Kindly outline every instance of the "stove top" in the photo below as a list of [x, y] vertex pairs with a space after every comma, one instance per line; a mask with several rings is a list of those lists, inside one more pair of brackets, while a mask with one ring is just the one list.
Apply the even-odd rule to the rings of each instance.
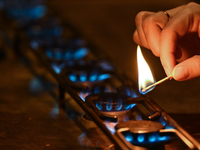
[[[84, 132], [78, 137], [79, 142], [82, 147], [101, 149], [117, 149], [153, 150], [157, 149], [162, 150], [168, 149], [173, 150], [181, 145], [183, 149], [200, 149], [200, 145], [198, 141], [186, 131], [175, 121], [151, 98], [145, 95], [141, 95], [138, 91], [136, 84], [124, 74], [110, 61], [108, 57], [104, 55], [100, 49], [93, 44], [67, 22], [55, 15], [54, 10], [48, 10], [48, 4], [40, 0], [29, 4], [17, 5], [11, 1], [3, 1], [2, 15], [6, 18], [9, 25], [4, 33], [12, 31], [13, 37], [8, 37], [13, 46], [14, 51], [31, 72], [39, 80], [32, 82], [33, 90], [36, 83], [38, 84], [50, 93], [57, 97], [57, 103], [76, 124]], [[18, 0], [20, 3], [24, 0]]]

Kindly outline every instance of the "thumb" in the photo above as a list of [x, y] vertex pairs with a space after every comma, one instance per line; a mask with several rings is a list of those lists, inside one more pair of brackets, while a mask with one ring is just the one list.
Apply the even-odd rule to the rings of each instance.
[[192, 79], [198, 77], [200, 77], [200, 55], [196, 55], [180, 63], [174, 67], [172, 74], [174, 79], [178, 81], [182, 81]]

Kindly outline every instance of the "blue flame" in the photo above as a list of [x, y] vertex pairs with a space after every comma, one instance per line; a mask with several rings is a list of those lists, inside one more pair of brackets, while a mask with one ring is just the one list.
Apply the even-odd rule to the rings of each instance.
[[[140, 88], [139, 91], [142, 95], [144, 95], [149, 92], [153, 90], [155, 87], [154, 85], [153, 87], [144, 92], [142, 92], [143, 88]], [[145, 87], [147, 87], [153, 84], [152, 81], [148, 80], [150, 81], [146, 81], [147, 83], [146, 82]]]
[[94, 72], [91, 72], [89, 79], [90, 81], [94, 81], [97, 80], [98, 74], [97, 76], [97, 71], [92, 71]]
[[115, 131], [115, 127], [117, 123], [111, 122], [106, 122], [105, 120], [105, 124], [106, 126], [112, 134], [115, 134], [116, 130]]
[[126, 91], [126, 94], [129, 96], [131, 96], [131, 92], [128, 88]]
[[175, 128], [169, 125], [168, 125], [164, 128], [167, 129], [173, 129]]
[[134, 104], [126, 104], [126, 110], [132, 109], [135, 105], [136, 106], [135, 102]]
[[[74, 76], [76, 76], [76, 72], [72, 74], [69, 75], [70, 80], [74, 82], [80, 80], [82, 82], [90, 81], [94, 81], [98, 79], [99, 81], [104, 80], [110, 77], [110, 75], [108, 74], [103, 74], [99, 76], [94, 72], [91, 74], [90, 75], [88, 79], [87, 72], [85, 71], [81, 71], [79, 78], [77, 79], [78, 78]], [[51, 53], [47, 51], [46, 54], [47, 55], [50, 57], [51, 57]], [[110, 89], [108, 88], [104, 90], [107, 90], [107, 92], [110, 92]], [[69, 61], [67, 65], [68, 65], [69, 67], [70, 63]], [[73, 65], [73, 62], [72, 63]]]
[[121, 99], [118, 99], [116, 105], [116, 110], [118, 110], [118, 111], [122, 109], [122, 104], [123, 106], [122, 101]]
[[53, 67], [54, 71], [58, 74], [60, 73], [62, 69], [58, 67]]
[[100, 81], [110, 78], [112, 76], [109, 74], [101, 74], [100, 76], [99, 74], [98, 80]]
[[168, 136], [159, 136], [158, 140], [161, 141], [166, 141], [170, 140], [170, 137]]
[[147, 145], [151, 145], [153, 143], [160, 143], [165, 141], [169, 141], [170, 140], [170, 136], [160, 136], [160, 135], [158, 132], [154, 133], [137, 133], [139, 134], [132, 133], [128, 131], [124, 131], [126, 132], [122, 132], [122, 133], [127, 141], [135, 145], [143, 145], [143, 146]]
[[82, 92], [81, 91], [79, 95], [81, 99], [85, 102], [86, 95], [87, 97], [89, 93]]
[[89, 81], [95, 81], [97, 79], [97, 75], [96, 74], [92, 74], [94, 75], [91, 75], [89, 79], [91, 80]]
[[87, 75], [85, 71], [84, 71], [82, 72], [81, 72], [80, 76], [80, 80], [81, 82], [85, 82], [87, 79]]
[[42, 5], [38, 5], [38, 6], [31, 8], [11, 8], [7, 9], [7, 15], [9, 18], [16, 19], [22, 19], [24, 18], [29, 19], [33, 18], [31, 19], [38, 19], [44, 17], [46, 14], [47, 10], [46, 6]]
[[112, 99], [110, 97], [107, 101], [106, 106], [106, 110], [110, 111], [111, 109], [112, 111]]
[[79, 95], [81, 99], [85, 102], [85, 99], [84, 94], [80, 93]]
[[75, 73], [73, 73], [69, 75], [69, 79], [73, 82], [77, 81], [77, 78]]
[[166, 122], [164, 121], [163, 121], [160, 123], [164, 126], [166, 126]]
[[145, 135], [143, 134], [139, 135], [138, 135], [137, 139], [139, 143], [140, 141], [140, 143], [144, 142], [145, 138]]
[[45, 6], [41, 5], [39, 6], [38, 6], [34, 8], [33, 9], [28, 11], [28, 16], [31, 16], [36, 19], [41, 18], [46, 14], [47, 8]]
[[129, 134], [125, 136], [125, 139], [129, 142], [133, 141], [133, 136], [130, 134]]
[[131, 95], [131, 97], [135, 98], [139, 96], [138, 95], [134, 90]]
[[99, 102], [97, 104], [96, 102], [96, 107], [100, 110], [102, 110], [102, 104], [103, 103]]
[[57, 65], [59, 64], [52, 64], [52, 67], [54, 71], [58, 74], [61, 74], [59, 73], [63, 70], [64, 66], [63, 64]]
[[148, 138], [149, 142], [153, 142], [157, 141], [157, 136], [154, 134], [150, 135]]
[[171, 126], [167, 120], [166, 120], [162, 117], [160, 117], [159, 122], [167, 129], [172, 129], [175, 128]]
[[74, 54], [74, 58], [75, 60], [80, 59], [86, 56], [89, 52], [89, 50], [87, 48], [83, 47], [81, 48], [79, 48]]

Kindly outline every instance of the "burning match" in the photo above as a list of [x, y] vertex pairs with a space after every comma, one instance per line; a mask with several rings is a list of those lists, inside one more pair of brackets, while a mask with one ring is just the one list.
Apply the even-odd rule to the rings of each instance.
[[171, 75], [169, 76], [168, 76], [162, 79], [157, 82], [154, 83], [147, 87], [143, 89], [142, 88], [142, 92], [145, 92], [153, 87], [162, 83], [168, 80], [170, 80], [174, 77]]

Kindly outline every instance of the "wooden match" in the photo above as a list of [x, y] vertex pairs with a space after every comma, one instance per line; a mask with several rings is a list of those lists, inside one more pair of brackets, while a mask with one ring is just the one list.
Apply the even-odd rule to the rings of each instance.
[[168, 80], [170, 80], [174, 77], [171, 75], [169, 76], [168, 76], [162, 79], [157, 82], [154, 83], [147, 87], [142, 89], [142, 91], [143, 93], [152, 88], [152, 87], [162, 83]]

